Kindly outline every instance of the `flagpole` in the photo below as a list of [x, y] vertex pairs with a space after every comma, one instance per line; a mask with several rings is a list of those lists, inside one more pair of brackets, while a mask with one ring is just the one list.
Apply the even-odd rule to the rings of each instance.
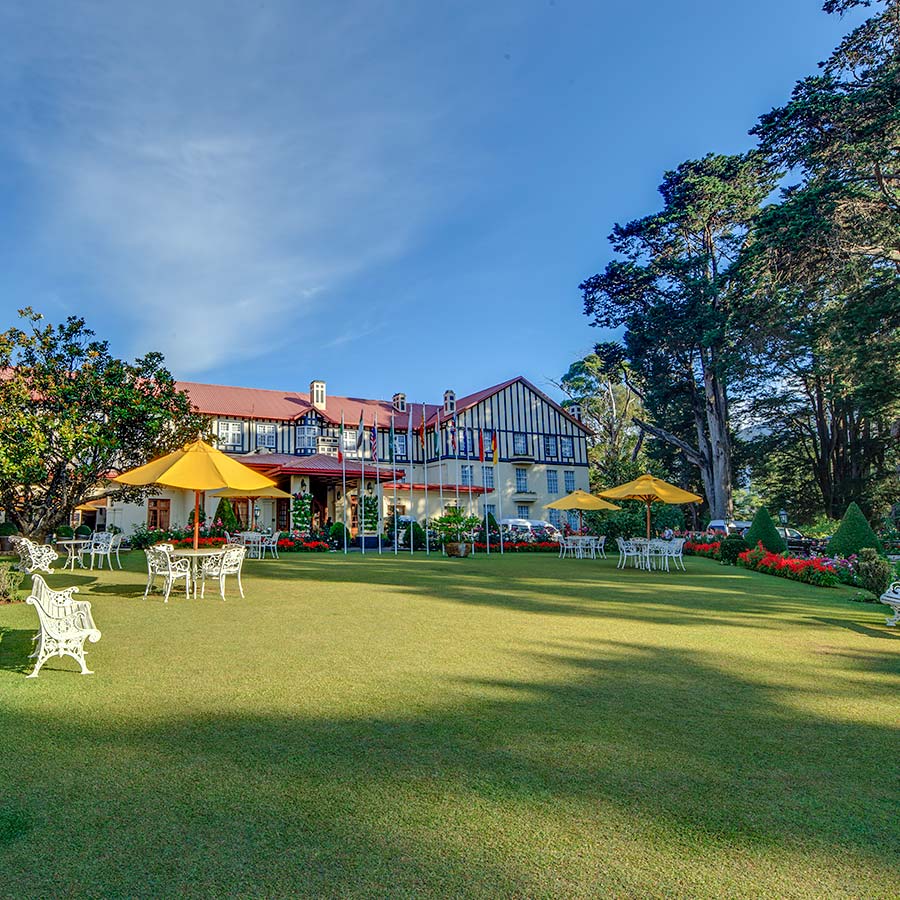
[[410, 554], [412, 557], [414, 553], [414, 542], [413, 525], [416, 521], [414, 514], [414, 499], [413, 494], [414, 476], [414, 450], [413, 411], [414, 407], [410, 407], [407, 411], [408, 418], [407, 433], [407, 453], [409, 465], [410, 503], [410, 520], [408, 528], [408, 535]]
[[423, 454], [424, 478], [424, 495], [425, 517], [426, 556], [430, 555], [429, 527], [428, 510], [428, 469], [426, 429], [425, 425], [426, 421], [426, 410], [424, 402], [422, 406], [421, 443]]
[[398, 523], [397, 500], [397, 488], [395, 448], [395, 435], [394, 414], [392, 410], [391, 417], [389, 440], [390, 448], [389, 457], [392, 468], [393, 502], [394, 538], [394, 555], [398, 556]]
[[343, 531], [343, 551], [346, 556], [347, 553], [347, 506], [348, 502], [347, 498], [346, 477], [346, 456], [343, 444], [344, 442], [344, 413], [342, 412], [340, 432], [339, 433], [339, 454], [341, 459], [342, 469], [342, 507]]
[[[499, 468], [499, 438], [496, 429], [492, 429], [492, 461], [494, 468], [494, 477], [495, 489], [498, 495], [498, 514], [500, 518], [498, 524], [502, 521], [502, 490], [496, 487], [500, 483], [498, 478]], [[504, 552], [502, 526], [500, 526], [500, 548], [501, 556]]]
[[482, 484], [484, 491], [482, 495], [482, 500], [484, 508], [483, 516], [484, 516], [486, 540], [486, 552], [489, 557], [490, 553], [490, 540], [489, 525], [486, 500], [487, 492], [485, 471], [486, 473], [486, 467], [482, 463]]
[[[459, 432], [458, 421], [454, 412], [454, 419], [452, 420], [453, 428], [453, 445], [455, 461], [455, 503], [458, 511], [459, 509], [459, 486], [460, 475], [459, 456]], [[457, 541], [460, 539], [460, 533], [458, 528]]]
[[372, 446], [375, 456], [374, 460], [375, 464], [376, 480], [376, 497], [378, 505], [377, 509], [376, 524], [378, 543], [378, 554], [382, 555], [382, 530], [381, 526], [382, 506], [383, 499], [381, 495], [380, 478], [380, 458], [377, 453], [378, 436], [377, 421], [377, 411], [373, 420], [373, 429]]
[[[435, 446], [437, 450], [439, 478], [439, 517], [444, 515], [443, 483], [442, 468], [442, 437], [440, 431], [440, 412], [439, 410], [435, 430]], [[444, 552], [444, 545], [442, 540], [442, 555]]]

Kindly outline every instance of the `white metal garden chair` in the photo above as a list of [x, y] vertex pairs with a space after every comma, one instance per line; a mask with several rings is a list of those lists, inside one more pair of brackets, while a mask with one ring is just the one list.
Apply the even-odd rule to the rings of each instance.
[[273, 535], [263, 536], [260, 546], [260, 558], [265, 558], [266, 551], [268, 550], [273, 558], [278, 559], [278, 542], [281, 536], [281, 532], [275, 532]]
[[619, 553], [619, 559], [617, 564], [617, 568], [626, 568], [629, 559], [635, 567], [642, 567], [644, 554], [642, 549], [633, 541], [617, 538], [616, 540]]
[[110, 568], [112, 568], [111, 559], [112, 554], [115, 554], [118, 567], [121, 571], [122, 567], [119, 555], [123, 542], [125, 536], [121, 533], [115, 533], [112, 538], [109, 549], [110, 557]]
[[91, 604], [87, 601], [73, 601], [72, 596], [78, 588], [71, 588], [60, 591], [51, 590], [40, 575], [33, 575], [32, 595], [25, 602], [34, 606], [38, 614], [40, 628], [37, 638], [36, 661], [34, 669], [27, 677], [36, 678], [43, 664], [53, 656], [69, 655], [81, 665], [81, 675], [94, 674], [86, 667], [84, 644], [89, 639], [93, 644], [100, 639], [101, 633], [96, 627], [91, 614]]
[[162, 577], [164, 581], [163, 588], [164, 600], [167, 604], [173, 586], [179, 579], [184, 579], [186, 596], [190, 595], [191, 579], [191, 564], [188, 558], [176, 559], [172, 557], [171, 552], [174, 548], [171, 544], [160, 544], [152, 547], [148, 547], [145, 551], [148, 567], [148, 579], [144, 594], [145, 599], [157, 577]]
[[9, 539], [19, 556], [18, 570], [28, 574], [32, 574], [37, 571], [44, 572], [48, 574], [52, 574], [51, 563], [57, 559], [58, 555], [52, 546], [45, 544], [38, 544], [25, 537], [14, 536]]
[[681, 570], [685, 571], [683, 556], [684, 538], [673, 538], [668, 542], [668, 558], [672, 561], [673, 565], [676, 569], [680, 566]]
[[84, 552], [90, 555], [90, 569], [93, 570], [95, 557], [99, 559], [99, 564], [98, 568], [102, 569], [104, 559], [106, 559], [110, 569], [112, 569], [111, 553], [112, 551], [112, 544], [114, 536], [112, 532], [95, 532], [91, 537], [90, 544], [86, 546]]
[[241, 573], [242, 565], [246, 555], [246, 547], [232, 544], [224, 547], [221, 553], [204, 559], [200, 572], [201, 584], [201, 600], [205, 595], [205, 582], [207, 578], [219, 580], [220, 596], [225, 600], [224, 586], [226, 575], [235, 575], [241, 597], [244, 597], [241, 579]]

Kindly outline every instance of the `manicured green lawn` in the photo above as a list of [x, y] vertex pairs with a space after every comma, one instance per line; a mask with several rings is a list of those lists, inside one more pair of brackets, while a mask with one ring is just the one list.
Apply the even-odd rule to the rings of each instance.
[[79, 583], [104, 637], [88, 649], [94, 676], [80, 677], [72, 660], [50, 661], [36, 681], [24, 679], [36, 616], [29, 605], [0, 606], [0, 892], [15, 897], [194, 895], [289, 896], [896, 896], [900, 877], [898, 798], [900, 747], [900, 635], [884, 627], [885, 608], [849, 602], [845, 594], [689, 559], [687, 575], [616, 571], [615, 563], [528, 555], [469, 560], [303, 555], [246, 564], [246, 599], [187, 601], [181, 593], [164, 606], [159, 595], [143, 601], [142, 554], [130, 554], [127, 572], [55, 574], [53, 585]]

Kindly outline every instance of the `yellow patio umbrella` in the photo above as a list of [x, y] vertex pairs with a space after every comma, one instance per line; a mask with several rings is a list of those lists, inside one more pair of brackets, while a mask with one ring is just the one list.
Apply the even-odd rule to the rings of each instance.
[[572, 492], [565, 497], [545, 505], [545, 508], [563, 510], [579, 509], [579, 520], [580, 524], [579, 531], [583, 531], [583, 510], [619, 510], [619, 507], [604, 500], [579, 489]]
[[[229, 488], [216, 491], [211, 495], [221, 498], [246, 498], [250, 501], [254, 501], [259, 498], [292, 499], [293, 495], [279, 488], [273, 487], [260, 489], [249, 492], [244, 490]], [[256, 527], [255, 515], [251, 509], [247, 514], [252, 516], [252, 527]]]
[[603, 496], [613, 499], [630, 499], [643, 501], [646, 506], [646, 518], [647, 538], [650, 539], [650, 503], [655, 502], [662, 502], [668, 504], [680, 504], [694, 502], [702, 502], [702, 497], [674, 486], [663, 480], [654, 477], [649, 474], [645, 474], [632, 481], [614, 488], [599, 493]]
[[251, 491], [274, 487], [274, 482], [202, 441], [198, 440], [181, 449], [116, 477], [112, 481], [129, 485], [146, 485], [155, 484], [195, 491], [194, 528], [194, 549], [199, 546], [199, 506], [201, 493], [224, 488], [234, 488], [245, 492], [245, 496]]

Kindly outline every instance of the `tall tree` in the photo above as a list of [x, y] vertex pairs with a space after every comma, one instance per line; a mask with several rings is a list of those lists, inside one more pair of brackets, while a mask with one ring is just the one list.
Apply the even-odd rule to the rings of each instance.
[[[160, 353], [150, 353], [131, 363], [113, 357], [106, 342], [97, 340], [82, 318], [70, 317], [60, 325], [41, 325], [41, 316], [29, 309], [19, 311], [26, 327], [13, 327], [0, 334], [0, 490], [0, 504], [9, 519], [25, 534], [40, 538], [67, 522], [74, 508], [89, 497], [109, 471], [132, 468], [196, 438], [205, 428], [203, 417], [193, 411], [187, 395], [177, 389]], [[134, 488], [117, 492], [123, 499], [137, 499], [148, 491]]]
[[[900, 155], [900, 0], [891, 0], [845, 38], [822, 66], [822, 74], [799, 81], [788, 104], [763, 116], [755, 129], [763, 153], [775, 164], [789, 169], [801, 179], [784, 190], [780, 202], [767, 207], [757, 219], [751, 243], [740, 265], [746, 276], [745, 296], [755, 298], [746, 310], [747, 336], [755, 343], [760, 372], [775, 370], [779, 377], [758, 380], [756, 415], [770, 422], [785, 453], [801, 459], [810, 467], [827, 515], [839, 517], [853, 500], [874, 511], [898, 496], [890, 491], [900, 394]], [[872, 3], [858, 0], [829, 0], [824, 9], [839, 13]]]
[[[634, 420], [641, 429], [676, 448], [698, 469], [713, 518], [730, 517], [732, 510], [733, 469], [728, 384], [740, 371], [741, 346], [732, 328], [732, 312], [741, 282], [733, 278], [732, 268], [747, 239], [748, 229], [764, 198], [771, 192], [777, 176], [757, 153], [732, 156], [713, 155], [681, 164], [676, 170], [666, 173], [661, 187], [663, 210], [625, 225], [616, 225], [609, 240], [621, 258], [609, 263], [604, 272], [581, 283], [586, 313], [595, 325], [625, 329], [624, 343], [629, 364], [641, 384], [645, 408], [654, 421]], [[661, 423], [675, 419], [683, 428], [672, 430]]]

